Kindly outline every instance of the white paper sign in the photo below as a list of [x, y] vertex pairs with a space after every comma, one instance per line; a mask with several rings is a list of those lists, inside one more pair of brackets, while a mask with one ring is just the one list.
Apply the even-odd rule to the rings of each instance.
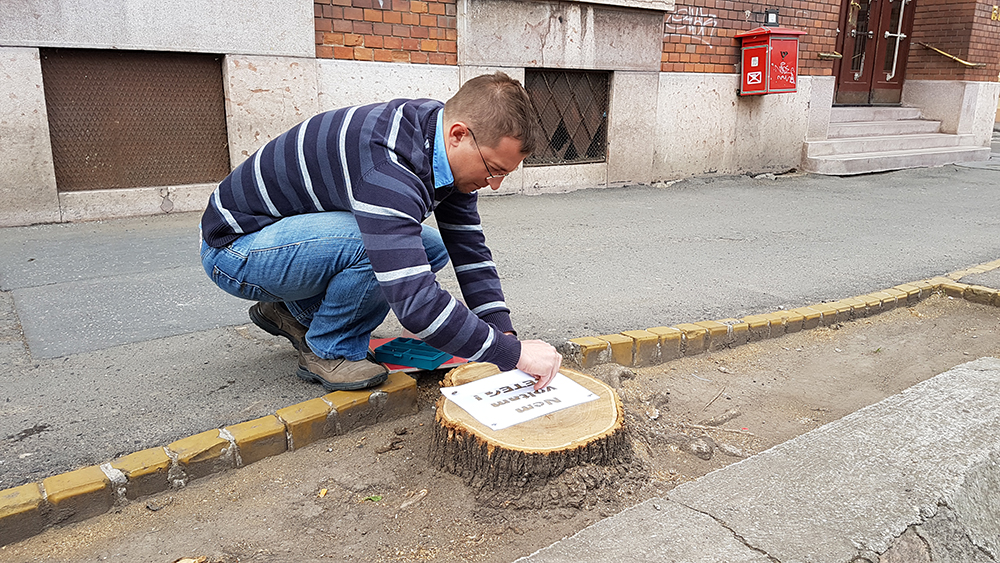
[[597, 399], [598, 395], [590, 391], [563, 374], [559, 372], [545, 389], [534, 391], [535, 379], [520, 370], [512, 370], [458, 386], [440, 388], [445, 397], [455, 403], [488, 428], [499, 430], [570, 407]]

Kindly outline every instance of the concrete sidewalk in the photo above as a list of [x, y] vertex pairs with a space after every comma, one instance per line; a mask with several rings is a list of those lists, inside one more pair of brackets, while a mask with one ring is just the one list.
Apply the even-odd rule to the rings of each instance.
[[984, 358], [955, 368], [886, 399], [745, 460], [673, 489], [666, 498], [652, 499], [605, 520], [519, 561], [542, 563], [625, 560], [638, 562], [679, 561], [691, 563], [743, 562], [880, 563], [984, 563], [1000, 560], [1000, 496], [1000, 444], [995, 431], [1000, 423], [1000, 358]]
[[[811, 176], [697, 178], [660, 186], [583, 191], [559, 195], [482, 198], [481, 213], [521, 338], [541, 338], [558, 345], [570, 338], [774, 311], [871, 292], [1000, 258], [1000, 203], [997, 170], [947, 167], [847, 178]], [[0, 490], [169, 443], [185, 437], [269, 415], [285, 407], [320, 397], [323, 390], [294, 378], [295, 354], [288, 344], [249, 325], [246, 302], [227, 296], [209, 282], [198, 262], [197, 215], [188, 214], [81, 224], [48, 225], [0, 230], [0, 409], [0, 440]], [[388, 321], [378, 335], [395, 336], [399, 327]], [[450, 272], [441, 281], [448, 290], [458, 290]], [[979, 283], [996, 283], [988, 272]]]

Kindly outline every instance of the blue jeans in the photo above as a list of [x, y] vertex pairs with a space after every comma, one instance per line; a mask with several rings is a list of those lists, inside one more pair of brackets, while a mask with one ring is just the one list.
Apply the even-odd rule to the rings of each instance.
[[[224, 248], [213, 248], [202, 242], [201, 254], [204, 270], [220, 288], [234, 296], [255, 301], [284, 302], [291, 314], [309, 329], [305, 340], [317, 356], [327, 359], [343, 357], [354, 362], [366, 357], [371, 332], [383, 322], [389, 309], [370, 264], [356, 220], [349, 211], [305, 214], [284, 218], [256, 232], [244, 235]], [[449, 257], [439, 233], [431, 227], [423, 226], [422, 240], [432, 271], [437, 272], [448, 263]]]

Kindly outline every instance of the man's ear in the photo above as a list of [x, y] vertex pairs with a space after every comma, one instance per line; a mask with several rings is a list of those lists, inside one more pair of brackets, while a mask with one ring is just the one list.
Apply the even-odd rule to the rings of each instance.
[[467, 135], [469, 130], [467, 126], [464, 122], [458, 121], [447, 127], [445, 143], [450, 147], [458, 146]]

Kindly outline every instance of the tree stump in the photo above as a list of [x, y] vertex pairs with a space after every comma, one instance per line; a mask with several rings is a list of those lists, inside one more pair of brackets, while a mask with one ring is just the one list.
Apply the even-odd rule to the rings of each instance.
[[[589, 376], [564, 367], [559, 371], [597, 395], [598, 399], [527, 421], [499, 431], [488, 428], [456, 404], [442, 396], [437, 403], [431, 457], [442, 469], [463, 477], [467, 483], [476, 488], [520, 487], [545, 483], [569, 468], [583, 464], [611, 465], [631, 462], [632, 449], [623, 426], [624, 417], [622, 403], [614, 389]], [[499, 373], [495, 365], [482, 363], [470, 363], [453, 369], [444, 377], [443, 387], [460, 385]]]

